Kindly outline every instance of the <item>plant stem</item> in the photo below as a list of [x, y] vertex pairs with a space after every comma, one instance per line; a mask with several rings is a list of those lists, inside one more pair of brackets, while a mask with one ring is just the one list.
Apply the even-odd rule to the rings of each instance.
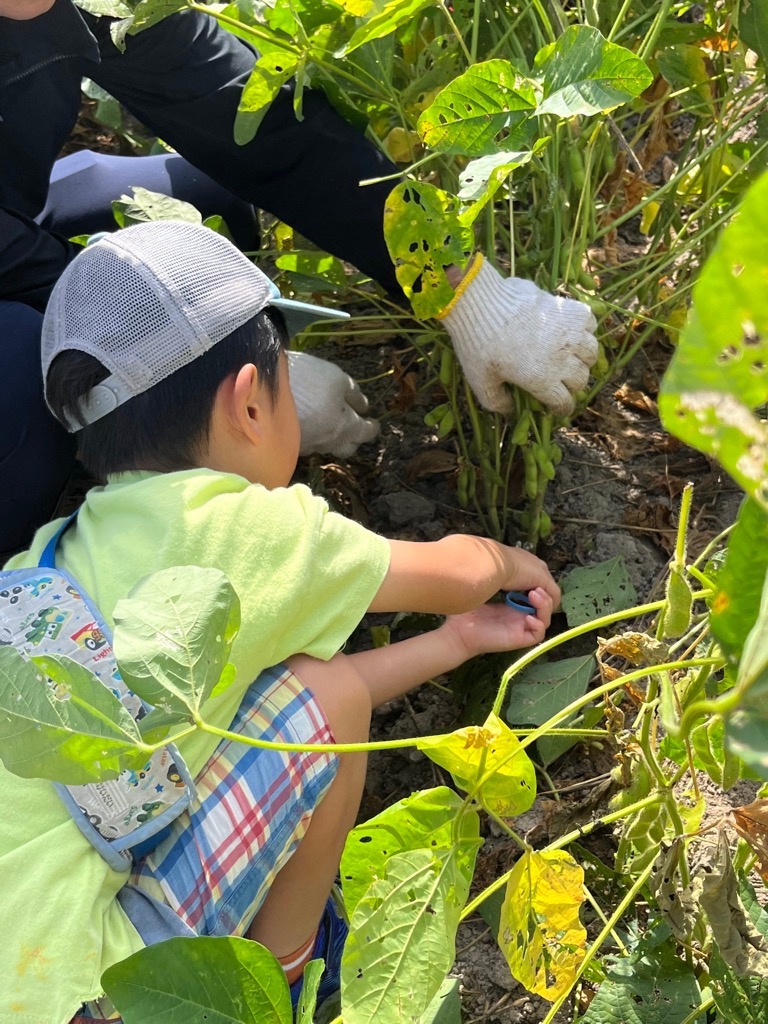
[[499, 716], [508, 686], [512, 678], [543, 654], [549, 652], [562, 644], [594, 630], [628, 618], [634, 618], [660, 610], [666, 602], [662, 600], [642, 605], [601, 617], [568, 630], [533, 648], [511, 665], [503, 674], [498, 693], [492, 711]]
[[713, 997], [709, 997], [687, 1016], [682, 1022], [682, 1024], [694, 1024], [715, 1005], [715, 1001]]
[[466, 45], [461, 33], [458, 28], [446, 3], [445, 0], [438, 0], [439, 5], [449, 23], [460, 46], [467, 60], [468, 64], [472, 65], [474, 62], [472, 54]]

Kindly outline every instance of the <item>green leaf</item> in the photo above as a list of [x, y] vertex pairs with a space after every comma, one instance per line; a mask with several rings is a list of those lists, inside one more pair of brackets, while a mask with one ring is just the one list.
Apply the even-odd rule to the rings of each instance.
[[[693, 762], [695, 768], [706, 773], [719, 787], [728, 792], [745, 774], [745, 765], [725, 745], [725, 724], [721, 717], [711, 717], [695, 726], [687, 737], [694, 753]], [[680, 766], [687, 764], [687, 751], [683, 738], [673, 738], [668, 735], [662, 740], [660, 751], [663, 757], [668, 757]]]
[[[580, 1024], [682, 1024], [703, 1001], [694, 970], [678, 956], [672, 942], [668, 940], [660, 945], [651, 938], [651, 942], [643, 939], [627, 957], [614, 960]], [[728, 1020], [740, 1020], [736, 1016]]]
[[761, 778], [768, 778], [768, 574], [765, 581], [759, 612], [755, 623], [745, 642], [737, 676], [736, 688], [740, 697], [739, 709], [728, 717], [726, 724], [726, 740], [730, 750], [758, 773]]
[[133, 197], [124, 195], [118, 200], [112, 202], [113, 215], [120, 228], [140, 223], [158, 221], [183, 221], [198, 224], [202, 223], [201, 214], [190, 204], [172, 197], [137, 186], [132, 186]]
[[738, 32], [740, 37], [751, 49], [757, 53], [764, 65], [768, 65], [768, 8], [763, 0], [741, 0], [739, 7], [738, 22]]
[[588, 115], [610, 110], [637, 96], [652, 84], [653, 76], [646, 64], [629, 50], [606, 40], [597, 29], [581, 26], [571, 26], [552, 44], [538, 52], [536, 62], [543, 74], [544, 101], [537, 108], [536, 114], [553, 114], [566, 119], [577, 114]]
[[[596, 662], [592, 655], [549, 662], [536, 663], [528, 667], [513, 681], [506, 713], [507, 721], [514, 725], [541, 726], [558, 712], [583, 695], [595, 670]], [[547, 765], [577, 742], [576, 738], [553, 736], [544, 736], [536, 742], [542, 764]], [[573, 716], [561, 724], [557, 728], [584, 727], [583, 715], [578, 717]], [[602, 711], [598, 709], [588, 709], [597, 713], [590, 715], [590, 720], [597, 723], [602, 717]]]
[[470, 880], [461, 868], [457, 854], [450, 850], [413, 850], [394, 855], [387, 862], [384, 877], [375, 879], [355, 909], [342, 961], [342, 1003], [345, 1024], [401, 1024], [406, 1020], [418, 1020], [433, 1000], [454, 960], [456, 935], [460, 913], [466, 901]]
[[761, 240], [768, 228], [768, 174], [763, 175], [748, 191], [736, 216], [722, 234], [693, 291], [693, 313], [662, 382], [659, 404], [661, 417], [668, 430], [686, 442], [714, 457], [749, 494], [768, 510], [768, 427], [754, 412], [768, 402], [768, 254]]
[[530, 161], [534, 151], [527, 150], [512, 152], [497, 152], [471, 161], [461, 173], [459, 177], [460, 189], [457, 196], [464, 201], [475, 201], [481, 198], [491, 184], [495, 191], [512, 170]]
[[729, 538], [725, 561], [717, 576], [717, 591], [711, 603], [710, 623], [713, 634], [726, 653], [734, 659], [740, 656], [745, 640], [755, 623], [768, 567], [768, 511], [750, 497], [742, 502], [735, 526]]
[[76, 6], [85, 11], [96, 16], [101, 16], [119, 18], [124, 18], [132, 16], [132, 9], [131, 4], [122, 0], [75, 0]]
[[472, 877], [475, 859], [480, 843], [478, 813], [473, 810], [465, 811], [456, 823], [464, 801], [458, 794], [445, 786], [416, 793], [395, 803], [370, 820], [355, 827], [348, 836], [342, 857], [340, 871], [346, 910], [351, 916], [374, 878], [384, 876], [389, 858], [400, 853], [417, 850], [441, 851], [454, 849], [460, 870], [468, 878]]
[[286, 51], [277, 51], [261, 56], [256, 62], [241, 95], [234, 127], [235, 142], [239, 145], [245, 145], [254, 138], [267, 111], [283, 85], [292, 77], [298, 64], [298, 57]]
[[317, 995], [324, 969], [324, 961], [320, 959], [313, 959], [308, 962], [303, 971], [303, 981], [296, 1014], [296, 1024], [313, 1024], [317, 999]]
[[670, 85], [683, 109], [714, 117], [714, 95], [712, 78], [703, 49], [694, 45], [678, 45], [664, 48], [658, 54], [658, 64], [660, 73]]
[[385, 238], [390, 255], [395, 265], [397, 279], [410, 301], [417, 316], [424, 319], [434, 316], [447, 307], [455, 294], [445, 275], [445, 267], [452, 265], [464, 266], [473, 247], [473, 233], [459, 220], [459, 202], [456, 197], [429, 184], [407, 181], [396, 186], [387, 199], [384, 220]]
[[204, 1021], [208, 1024], [292, 1024], [293, 1018], [289, 990], [282, 967], [269, 950], [257, 943], [243, 938], [197, 937], [170, 939], [143, 949], [108, 969], [101, 978], [104, 989], [120, 1014], [124, 1024], [147, 1024], [151, 1021], [183, 1024]]
[[535, 108], [536, 100], [533, 84], [508, 61], [496, 59], [474, 65], [444, 88], [429, 107], [420, 116], [417, 127], [422, 140], [435, 151], [473, 156], [482, 156], [496, 151], [496, 137], [504, 129], [517, 128], [525, 117]]
[[[146, 759], [146, 753], [137, 752], [139, 735], [132, 718], [119, 701], [101, 681], [81, 665], [61, 656], [37, 658], [34, 666], [12, 646], [0, 646], [0, 756], [6, 769], [22, 778], [44, 778], [73, 786], [116, 778], [123, 769]], [[52, 676], [54, 685], [49, 685], [42, 673]]]
[[216, 233], [221, 235], [226, 238], [234, 244], [234, 239], [224, 218], [221, 215], [215, 214], [207, 217], [202, 221], [203, 225]]
[[142, 0], [133, 6], [133, 16], [132, 23], [129, 29], [129, 34], [135, 34], [142, 30], [153, 26], [169, 16], [185, 9], [188, 5], [187, 0]]
[[402, 26], [409, 23], [423, 10], [428, 7], [437, 6], [436, 0], [389, 0], [381, 9], [356, 30], [346, 45], [336, 52], [335, 57], [341, 57], [347, 55], [365, 43], [384, 37], [395, 31]]
[[232, 644], [240, 626], [240, 603], [228, 579], [219, 570], [194, 566], [180, 566], [156, 572], [138, 583], [124, 600], [119, 601], [115, 609], [114, 652], [126, 684], [149, 704], [169, 712], [197, 714], [219, 680], [227, 664]]
[[339, 287], [345, 286], [348, 280], [343, 263], [332, 255], [316, 250], [296, 250], [278, 256], [275, 262], [278, 269], [294, 274], [298, 274], [305, 278], [318, 278], [321, 283], [330, 283]]
[[82, 91], [90, 99], [96, 102], [94, 116], [100, 123], [117, 131], [121, 130], [123, 120], [122, 109], [119, 102], [104, 89], [88, 78], [83, 78], [81, 85]]
[[637, 603], [638, 597], [620, 555], [612, 559], [589, 566], [577, 568], [566, 575], [561, 582], [562, 590], [562, 605], [569, 627], [579, 626], [600, 617], [630, 608]]
[[444, 981], [438, 992], [421, 1017], [419, 1024], [462, 1024], [460, 991], [460, 978], [448, 977]]

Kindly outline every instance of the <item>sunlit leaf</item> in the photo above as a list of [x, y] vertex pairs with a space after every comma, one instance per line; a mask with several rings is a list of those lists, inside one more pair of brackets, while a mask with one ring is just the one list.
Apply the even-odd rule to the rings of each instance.
[[535, 60], [543, 76], [544, 99], [537, 109], [537, 114], [551, 114], [567, 118], [576, 114], [589, 115], [609, 110], [637, 96], [652, 84], [653, 76], [646, 64], [629, 50], [606, 40], [597, 29], [584, 26], [571, 26], [552, 44], [540, 51]]
[[520, 814], [529, 809], [535, 799], [536, 791], [535, 771], [532, 762], [510, 729], [492, 712], [483, 726], [470, 726], [437, 738], [424, 738], [416, 740], [416, 746], [432, 760], [450, 772], [457, 786], [467, 792], [474, 791], [481, 779], [486, 779], [476, 796], [485, 807], [501, 816], [512, 816]]
[[93, 15], [117, 18], [123, 18], [130, 17], [132, 13], [132, 5], [124, 0], [75, 0], [76, 6]]
[[502, 907], [498, 940], [514, 977], [530, 991], [551, 1001], [569, 991], [585, 953], [587, 933], [579, 919], [579, 911], [584, 898], [582, 869], [566, 851], [525, 852], [515, 865], [507, 884], [505, 900]]
[[389, 0], [379, 12], [374, 15], [356, 30], [347, 44], [337, 52], [336, 56], [345, 56], [365, 43], [387, 36], [402, 26], [409, 23], [425, 8], [437, 5], [435, 0]]
[[293, 1020], [289, 990], [282, 967], [270, 951], [258, 943], [242, 938], [220, 937], [172, 938], [140, 950], [107, 970], [101, 979], [104, 989], [120, 1014], [124, 1024], [147, 1024], [151, 1021], [185, 1024], [201, 1021], [211, 1024], [292, 1024]]
[[[37, 659], [34, 666], [12, 646], [0, 646], [0, 758], [8, 771], [24, 778], [43, 778], [71, 785], [78, 785], [115, 778], [138, 757], [143, 762], [147, 756], [136, 751], [139, 735], [133, 720], [121, 703], [99, 679], [81, 665], [61, 656]], [[54, 685], [49, 684], [44, 673], [54, 676]]]
[[456, 853], [458, 869], [468, 878], [472, 877], [475, 859], [480, 843], [478, 813], [472, 809], [466, 809], [457, 820], [463, 801], [459, 795], [445, 786], [416, 793], [397, 802], [369, 820], [355, 827], [347, 838], [340, 867], [345, 907], [351, 915], [374, 877], [384, 877], [388, 860], [397, 853], [416, 850], [428, 850], [433, 853], [443, 850], [452, 850]]
[[299, 57], [284, 51], [268, 53], [257, 60], [241, 95], [234, 127], [235, 140], [238, 145], [245, 145], [253, 139], [267, 111], [283, 85], [293, 76], [299, 61]]
[[113, 213], [116, 221], [121, 228], [140, 223], [159, 221], [183, 221], [198, 224], [202, 223], [202, 217], [198, 210], [191, 204], [164, 194], [151, 191], [139, 186], [132, 186], [133, 197], [126, 195], [112, 202]]
[[190, 566], [180, 566], [163, 570], [145, 578], [115, 608], [114, 652], [126, 684], [149, 704], [170, 712], [198, 712], [220, 678], [227, 664], [232, 644], [240, 626], [240, 603], [228, 579], [219, 570]]
[[[533, 84], [508, 61], [495, 59], [473, 65], [443, 89], [432, 103], [420, 116], [417, 127], [424, 142], [439, 152], [478, 156], [497, 151], [496, 138], [503, 129], [515, 128], [527, 114], [535, 108], [536, 100]], [[506, 143], [505, 149], [515, 148]]]
[[452, 851], [413, 850], [397, 854], [386, 862], [386, 876], [374, 879], [352, 915], [349, 935], [342, 960], [342, 1004], [345, 1024], [399, 1024], [406, 1020], [418, 1020], [435, 997], [455, 957], [455, 937], [461, 911], [466, 901], [470, 880], [461, 869], [457, 855]]
[[445, 275], [445, 268], [451, 265], [464, 266], [473, 245], [472, 230], [461, 223], [459, 216], [459, 202], [456, 197], [429, 184], [407, 181], [398, 185], [388, 196], [384, 220], [385, 241], [396, 269], [397, 278], [418, 317], [428, 318], [440, 313], [452, 300], [454, 292]]
[[664, 424], [673, 434], [717, 459], [745, 490], [768, 510], [768, 426], [755, 412], [768, 401], [768, 255], [761, 239], [768, 228], [768, 174], [764, 175], [749, 189], [737, 215], [722, 234], [712, 255], [707, 261], [693, 292], [693, 313], [662, 382], [658, 407]]

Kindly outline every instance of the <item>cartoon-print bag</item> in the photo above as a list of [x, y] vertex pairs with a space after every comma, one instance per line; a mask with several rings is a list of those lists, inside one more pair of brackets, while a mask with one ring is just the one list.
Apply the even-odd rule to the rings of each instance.
[[[140, 720], [150, 709], [123, 683], [114, 657], [110, 632], [90, 598], [68, 573], [55, 567], [56, 548], [61, 535], [75, 517], [70, 518], [49, 542], [37, 567], [0, 572], [0, 644], [11, 644], [24, 656], [55, 654], [67, 656], [93, 672], [120, 700], [135, 720]], [[155, 752], [140, 771], [124, 771], [116, 780], [77, 786], [54, 785], [82, 831], [113, 869], [129, 871], [135, 861], [149, 853], [166, 836], [169, 824], [189, 806], [194, 792], [194, 785], [177, 750], [171, 744]], [[56, 686], [51, 680], [42, 679], [41, 685]]]

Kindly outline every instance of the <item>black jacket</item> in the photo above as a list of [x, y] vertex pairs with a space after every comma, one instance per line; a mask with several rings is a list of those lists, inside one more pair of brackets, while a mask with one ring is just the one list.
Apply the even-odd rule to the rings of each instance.
[[398, 290], [383, 238], [383, 207], [392, 182], [360, 188], [359, 180], [394, 173], [395, 167], [359, 133], [336, 114], [318, 91], [305, 93], [303, 122], [293, 114], [291, 85], [284, 87], [262, 123], [254, 140], [243, 148], [234, 142], [233, 125], [240, 95], [253, 67], [256, 53], [242, 41], [220, 29], [212, 18], [190, 11], [177, 14], [127, 40], [126, 53], [118, 52], [109, 35], [110, 19], [87, 15], [67, 0], [57, 0], [50, 12], [26, 22], [0, 18], [0, 299], [13, 299], [43, 310], [56, 279], [78, 250], [65, 239], [37, 226], [33, 220], [44, 208], [52, 166], [75, 122], [79, 108], [81, 77], [90, 77], [123, 103], [138, 119], [192, 163], [235, 194], [285, 221], [319, 246], [353, 263], [393, 292]]

